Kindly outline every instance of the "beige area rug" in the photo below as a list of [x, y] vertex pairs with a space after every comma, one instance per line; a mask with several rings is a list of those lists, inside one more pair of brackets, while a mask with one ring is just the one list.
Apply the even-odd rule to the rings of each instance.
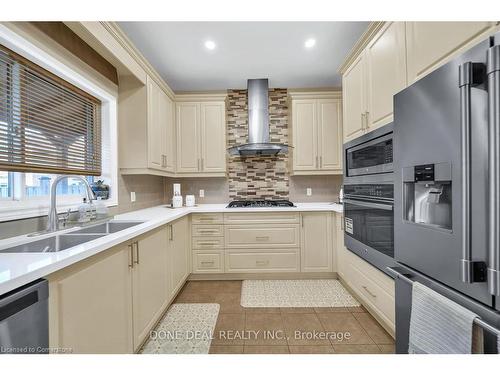
[[220, 305], [211, 303], [181, 303], [172, 305], [165, 316], [151, 333], [150, 338], [141, 350], [141, 354], [208, 354], [213, 334], [219, 313]]
[[246, 307], [351, 307], [360, 306], [360, 304], [343, 286], [338, 280], [330, 279], [324, 280], [244, 280], [242, 285], [241, 306]]

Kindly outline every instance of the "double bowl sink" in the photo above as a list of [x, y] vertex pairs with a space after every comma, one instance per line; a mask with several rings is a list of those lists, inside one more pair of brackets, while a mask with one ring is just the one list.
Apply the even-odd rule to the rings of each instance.
[[143, 223], [143, 221], [126, 221], [110, 220], [110, 221], [103, 223], [90, 226], [67, 233], [54, 235], [46, 238], [0, 250], [0, 253], [39, 253], [58, 252], [105, 236], [109, 234], [115, 233]]

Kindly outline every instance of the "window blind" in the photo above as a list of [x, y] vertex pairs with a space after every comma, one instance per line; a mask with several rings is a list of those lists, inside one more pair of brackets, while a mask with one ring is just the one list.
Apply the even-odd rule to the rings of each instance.
[[99, 100], [0, 44], [0, 171], [36, 172], [101, 176], [101, 104]]

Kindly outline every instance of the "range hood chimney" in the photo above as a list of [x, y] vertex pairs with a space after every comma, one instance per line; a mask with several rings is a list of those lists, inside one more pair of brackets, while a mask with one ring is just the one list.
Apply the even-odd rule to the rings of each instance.
[[283, 154], [288, 152], [288, 145], [276, 143], [270, 143], [269, 132], [269, 112], [268, 108], [269, 104], [268, 93], [268, 79], [250, 79], [247, 84], [248, 106], [248, 143], [243, 145], [235, 146], [228, 149], [229, 154], [242, 156], [271, 155]]

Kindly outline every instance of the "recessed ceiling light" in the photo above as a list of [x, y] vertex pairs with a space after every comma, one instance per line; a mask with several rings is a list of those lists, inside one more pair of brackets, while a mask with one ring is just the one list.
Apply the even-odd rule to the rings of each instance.
[[216, 47], [216, 46], [215, 42], [211, 40], [206, 40], [204, 44], [206, 48], [210, 50], [214, 50]]
[[317, 41], [313, 38], [312, 38], [305, 40], [305, 47], [307, 48], [311, 48], [315, 46], [316, 42]]

